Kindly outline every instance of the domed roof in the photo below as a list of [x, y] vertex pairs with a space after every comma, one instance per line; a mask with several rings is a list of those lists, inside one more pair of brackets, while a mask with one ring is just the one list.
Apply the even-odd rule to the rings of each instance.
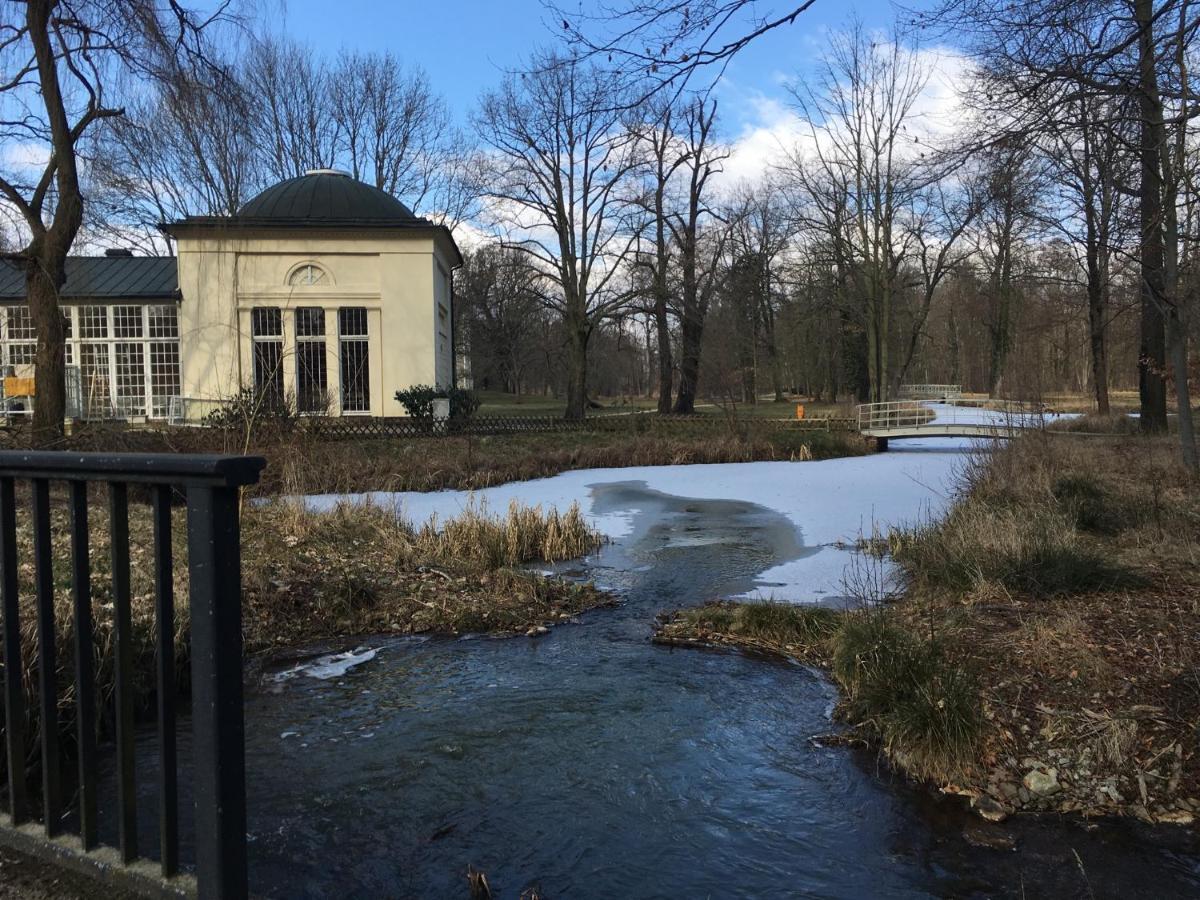
[[249, 201], [239, 211], [235, 219], [266, 223], [319, 225], [323, 224], [402, 225], [422, 223], [405, 205], [387, 192], [357, 180], [347, 173], [330, 169], [318, 169], [272, 186]]

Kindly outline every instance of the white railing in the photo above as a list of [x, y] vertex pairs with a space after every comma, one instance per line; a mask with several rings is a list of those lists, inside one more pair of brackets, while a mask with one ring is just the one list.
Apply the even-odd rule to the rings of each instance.
[[961, 385], [955, 384], [906, 384], [900, 386], [899, 393], [900, 398], [904, 400], [954, 400], [961, 399], [962, 395]]
[[857, 405], [858, 428], [864, 432], [917, 427], [928, 424], [937, 414], [925, 404], [911, 400], [901, 400]]
[[1043, 427], [1045, 418], [1041, 405], [1011, 401], [989, 402], [987, 407], [953, 405], [913, 400], [900, 400], [857, 405], [857, 418], [860, 431], [866, 434], [880, 434], [892, 431], [926, 431], [931, 434], [946, 434], [950, 432], [963, 435], [982, 434], [996, 434], [1008, 431]]

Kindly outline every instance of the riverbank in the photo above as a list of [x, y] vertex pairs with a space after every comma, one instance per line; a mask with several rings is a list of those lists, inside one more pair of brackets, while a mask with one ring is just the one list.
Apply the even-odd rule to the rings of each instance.
[[865, 544], [864, 565], [870, 569], [873, 554], [887, 554], [902, 569], [907, 586], [901, 599], [846, 613], [800, 607], [754, 608], [723, 603], [679, 611], [659, 625], [658, 641], [728, 644], [774, 652], [827, 668], [842, 691], [839, 716], [907, 773], [967, 797], [989, 819], [1029, 811], [1132, 816], [1148, 822], [1191, 824], [1200, 810], [1200, 774], [1194, 737], [1200, 721], [1200, 575], [1196, 568], [1200, 531], [1200, 489], [1176, 463], [1174, 442], [1131, 435], [1079, 439], [1031, 435], [969, 464], [959, 498], [943, 520], [875, 536]]

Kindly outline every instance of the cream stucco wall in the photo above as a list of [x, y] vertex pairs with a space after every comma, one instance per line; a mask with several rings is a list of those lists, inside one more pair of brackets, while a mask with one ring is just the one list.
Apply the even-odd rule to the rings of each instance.
[[[371, 416], [400, 416], [406, 413], [394, 398], [395, 390], [415, 384], [450, 385], [453, 361], [449, 328], [451, 263], [446, 249], [428, 232], [385, 231], [343, 232], [305, 230], [232, 233], [213, 229], [191, 229], [178, 233], [182, 393], [187, 397], [220, 401], [253, 382], [250, 311], [255, 307], [279, 307], [283, 312], [283, 375], [286, 392], [296, 392], [294, 310], [298, 307], [325, 308], [328, 387], [334, 414], [340, 414], [340, 377], [337, 309], [362, 306], [368, 311]], [[328, 274], [326, 284], [289, 286], [289, 274], [304, 263], [318, 266]]]

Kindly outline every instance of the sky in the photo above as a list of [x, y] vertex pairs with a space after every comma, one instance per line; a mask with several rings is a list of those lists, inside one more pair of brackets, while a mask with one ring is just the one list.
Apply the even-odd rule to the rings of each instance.
[[[481, 92], [498, 85], [506, 68], [516, 68], [531, 48], [556, 40], [541, 0], [332, 0], [280, 0], [277, 29], [311, 46], [335, 52], [341, 47], [363, 50], [390, 50], [405, 62], [425, 68], [435, 89], [446, 98], [457, 119], [466, 124]], [[723, 82], [722, 122], [727, 135], [736, 135], [759, 124], [770, 114], [759, 100], [783, 101], [782, 83], [811, 62], [821, 49], [825, 32], [845, 25], [854, 14], [869, 28], [888, 29], [896, 14], [889, 0], [818, 0], [797, 21], [762, 37], [740, 53], [726, 71]], [[766, 0], [758, 5], [763, 12], [787, 8], [788, 0]], [[565, 7], [588, 0], [560, 0]]]

